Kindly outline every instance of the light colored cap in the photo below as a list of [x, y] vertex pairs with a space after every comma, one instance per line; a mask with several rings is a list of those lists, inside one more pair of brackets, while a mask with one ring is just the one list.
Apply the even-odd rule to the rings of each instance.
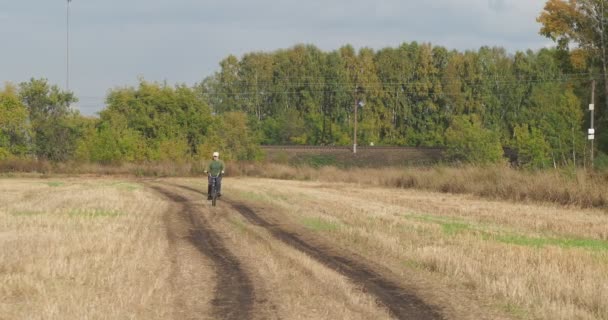
[[213, 157], [219, 157], [219, 152], [213, 152]]

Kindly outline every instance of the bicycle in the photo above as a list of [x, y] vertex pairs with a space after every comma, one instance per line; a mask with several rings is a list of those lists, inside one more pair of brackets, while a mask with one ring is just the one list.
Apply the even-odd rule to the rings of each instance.
[[221, 174], [216, 176], [214, 176], [209, 173], [208, 175], [211, 179], [211, 188], [210, 195], [212, 203], [212, 206], [216, 206], [216, 202], [218, 197], [217, 186], [217, 181]]

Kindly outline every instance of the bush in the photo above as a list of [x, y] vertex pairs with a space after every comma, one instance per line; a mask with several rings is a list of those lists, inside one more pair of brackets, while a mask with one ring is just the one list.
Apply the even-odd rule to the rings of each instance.
[[453, 161], [484, 165], [498, 162], [502, 159], [503, 151], [498, 134], [484, 128], [477, 117], [469, 116], [458, 116], [453, 119], [452, 123], [446, 132], [446, 140], [447, 146], [446, 155], [449, 160]]
[[11, 154], [4, 148], [0, 147], [0, 160], [3, 160], [8, 159]]
[[259, 146], [258, 137], [255, 136], [251, 130], [245, 113], [237, 112], [229, 112], [215, 118], [203, 143], [198, 146], [198, 155], [200, 160], [209, 159], [213, 151], [219, 151], [220, 155], [223, 160], [257, 160], [262, 158], [263, 154]]
[[608, 171], [608, 155], [600, 151], [594, 160], [594, 165], [595, 169], [602, 171]]
[[130, 162], [143, 160], [144, 156], [145, 143], [137, 132], [131, 129], [126, 129], [122, 130], [108, 126], [103, 125], [98, 130], [94, 128], [82, 139], [79, 142], [76, 153], [77, 159], [81, 161], [90, 161], [102, 164], [120, 164], [124, 162]]
[[524, 168], [545, 168], [549, 166], [551, 161], [549, 153], [550, 151], [550, 146], [544, 138], [541, 132], [536, 128], [529, 129], [527, 124], [522, 126], [516, 126], [514, 129], [515, 143], [518, 153], [517, 163]]

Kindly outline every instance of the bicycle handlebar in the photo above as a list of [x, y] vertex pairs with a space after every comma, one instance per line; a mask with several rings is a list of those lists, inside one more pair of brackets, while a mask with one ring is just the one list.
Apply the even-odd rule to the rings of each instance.
[[223, 176], [223, 175], [221, 172], [219, 175], [215, 176], [211, 175], [211, 173], [206, 172], [209, 177], [217, 178], [218, 177]]

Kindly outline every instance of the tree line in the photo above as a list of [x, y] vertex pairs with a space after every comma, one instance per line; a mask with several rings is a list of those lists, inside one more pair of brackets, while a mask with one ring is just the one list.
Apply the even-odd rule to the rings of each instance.
[[78, 98], [40, 78], [16, 85], [7, 85], [0, 93], [0, 159], [10, 157], [32, 157], [57, 161], [75, 160], [108, 163], [152, 161], [186, 161], [204, 158], [213, 150], [223, 150], [228, 159], [253, 159], [261, 157], [258, 144], [332, 145], [353, 145], [355, 123], [359, 145], [424, 146], [445, 146], [448, 161], [491, 163], [503, 161], [503, 150], [507, 148], [516, 152], [519, 166], [538, 168], [588, 164], [590, 151], [586, 135], [590, 120], [586, 113], [592, 81], [597, 81], [599, 90], [596, 94], [596, 145], [601, 159], [606, 162], [608, 150], [608, 89], [604, 0], [548, 0], [538, 19], [542, 26], [540, 33], [556, 42], [557, 47], [511, 54], [502, 48], [488, 47], [461, 52], [430, 44], [413, 42], [377, 50], [366, 48], [355, 50], [350, 44], [328, 53], [312, 45], [300, 45], [272, 52], [251, 52], [239, 57], [229, 55], [219, 63], [219, 71], [193, 86], [152, 83], [141, 80], [138, 86], [113, 89], [107, 95], [105, 108], [97, 118], [85, 118], [71, 108]]
[[[253, 130], [258, 133], [263, 144], [352, 145], [355, 120], [358, 124], [357, 137], [360, 144], [414, 146], [446, 146], [451, 160], [479, 162], [500, 162], [503, 146], [519, 150], [521, 165], [544, 167], [582, 163], [588, 151], [584, 113], [588, 102], [590, 80], [599, 79], [599, 75], [576, 71], [559, 49], [546, 49], [508, 54], [504, 49], [483, 47], [476, 51], [458, 52], [441, 47], [413, 42], [377, 51], [366, 48], [357, 51], [349, 45], [330, 52], [324, 52], [311, 45], [299, 45], [286, 50], [248, 53], [241, 58], [230, 56], [221, 61], [219, 71], [198, 85], [212, 109], [219, 114], [237, 111], [246, 113], [250, 117]], [[354, 108], [359, 108], [354, 120]]]
[[236, 160], [254, 159], [260, 156], [257, 137], [249, 129], [247, 116], [240, 112], [229, 112], [214, 116], [202, 95], [193, 88], [184, 85], [170, 86], [141, 80], [139, 86], [112, 89], [106, 98], [106, 108], [101, 111], [98, 118], [85, 117], [71, 107], [79, 100], [71, 93], [61, 90], [58, 86], [49, 84], [46, 79], [32, 79], [17, 86], [8, 84], [0, 92], [0, 160], [11, 158], [30, 158], [55, 162], [66, 161], [96, 162], [103, 164], [119, 164], [125, 162], [140, 162], [159, 161], [184, 162], [209, 159], [213, 151], [221, 150], [224, 158]]

